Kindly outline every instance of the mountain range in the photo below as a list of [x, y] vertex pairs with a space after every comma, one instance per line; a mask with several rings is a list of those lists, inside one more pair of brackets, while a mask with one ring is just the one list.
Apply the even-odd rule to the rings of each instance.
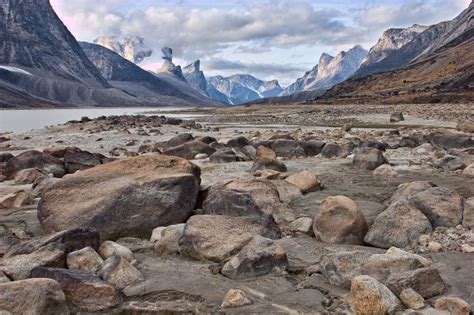
[[235, 105], [247, 103], [289, 103], [315, 101], [320, 102], [367, 102], [377, 100], [388, 102], [429, 102], [434, 101], [473, 100], [473, 3], [455, 19], [428, 26], [416, 25], [406, 28], [395, 28], [385, 31], [375, 45], [368, 51], [358, 45], [335, 56], [322, 54], [317, 64], [288, 87], [282, 88], [277, 80], [265, 81], [248, 74], [238, 74], [226, 77], [218, 75], [206, 78], [199, 59], [183, 68], [173, 63], [173, 49], [162, 48], [163, 65], [154, 72], [145, 70], [137, 65], [154, 53], [141, 36], [132, 36], [124, 38], [114, 36], [99, 37], [92, 43], [78, 42], [60, 20], [47, 0], [0, 0], [0, 107], [9, 108], [79, 106], [212, 106]]

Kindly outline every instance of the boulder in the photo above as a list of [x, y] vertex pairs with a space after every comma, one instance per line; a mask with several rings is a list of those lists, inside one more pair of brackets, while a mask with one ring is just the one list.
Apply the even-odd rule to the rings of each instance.
[[163, 151], [164, 155], [180, 157], [185, 159], [190, 160], [194, 159], [196, 155], [201, 154], [206, 154], [210, 157], [216, 150], [209, 145], [199, 141], [190, 141], [181, 145], [174, 147], [169, 148]]
[[466, 199], [464, 203], [463, 218], [462, 225], [467, 228], [474, 229], [474, 197], [469, 197], [471, 198]]
[[70, 314], [66, 302], [65, 294], [62, 291], [59, 283], [51, 279], [27, 279], [23, 280], [0, 284], [0, 313], [7, 312], [6, 314], [23, 314], [40, 315], [45, 314], [66, 315]]
[[433, 145], [438, 146], [446, 150], [453, 148], [467, 148], [474, 147], [474, 138], [472, 134], [459, 132], [455, 131], [442, 130], [438, 131], [432, 132], [429, 136], [430, 141]]
[[375, 169], [373, 173], [374, 176], [387, 177], [397, 177], [398, 175], [397, 171], [390, 165], [388, 164], [383, 164]]
[[346, 288], [350, 288], [352, 279], [361, 275], [361, 266], [371, 255], [371, 253], [360, 251], [343, 251], [340, 252], [324, 255], [321, 260], [319, 266], [321, 272], [330, 283], [334, 285]]
[[429, 266], [431, 263], [424, 258], [418, 255], [409, 253], [396, 248], [392, 248], [384, 254], [374, 254], [362, 263], [361, 273], [372, 277], [383, 283], [386, 283], [388, 278], [393, 274], [396, 274]]
[[288, 260], [285, 252], [282, 247], [277, 244], [275, 244], [273, 240], [265, 238], [259, 235], [255, 235], [250, 241], [239, 253], [228, 261], [223, 267], [221, 273], [227, 277], [232, 279], [251, 278], [265, 275], [270, 273], [275, 268], [279, 268], [284, 271], [288, 266]]
[[359, 276], [353, 279], [351, 286], [351, 307], [355, 314], [373, 315], [394, 314], [398, 311], [401, 311], [403, 308], [400, 301], [398, 299], [387, 287], [375, 279], [369, 276], [363, 275], [364, 276]]
[[31, 194], [23, 190], [18, 190], [9, 193], [0, 197], [0, 209], [7, 209], [20, 208], [24, 206], [29, 205], [32, 201]]
[[98, 248], [100, 243], [97, 231], [85, 228], [79, 228], [75, 229], [67, 230], [21, 242], [10, 247], [3, 257], [10, 257], [16, 255], [23, 255], [32, 253], [46, 246], [53, 246], [52, 244], [58, 248], [62, 248], [66, 254], [87, 247]]
[[76, 308], [82, 311], [89, 312], [94, 312], [106, 310], [115, 306], [121, 301], [117, 290], [112, 286], [103, 281], [93, 273], [73, 270], [40, 267], [34, 269], [31, 274], [31, 278], [49, 278], [58, 282], [66, 297], [66, 301], [71, 304]]
[[299, 144], [302, 149], [303, 149], [305, 156], [311, 157], [319, 155], [322, 151], [325, 145], [325, 143], [320, 141], [312, 140], [308, 140], [310, 141], [300, 141]]
[[251, 159], [250, 158], [233, 148], [227, 148], [223, 149], [220, 149], [215, 152], [209, 157], [209, 161], [212, 163], [228, 163], [242, 161], [248, 161]]
[[304, 234], [311, 236], [314, 234], [313, 227], [313, 219], [308, 217], [302, 217], [297, 219], [290, 223], [289, 227], [291, 231]]
[[391, 123], [400, 122], [405, 120], [404, 116], [402, 112], [395, 112], [390, 115], [390, 121]]
[[242, 177], [221, 182], [214, 185], [210, 188], [208, 195], [203, 205], [203, 214], [235, 216], [248, 216], [271, 217], [274, 211], [274, 208], [281, 204], [279, 197], [278, 191], [270, 180], [251, 177]]
[[244, 137], [244, 136], [240, 136], [232, 139], [230, 139], [224, 144], [228, 147], [237, 148], [241, 148], [245, 146], [250, 144], [250, 143], [247, 138]]
[[174, 225], [166, 227], [161, 231], [161, 236], [154, 246], [154, 250], [158, 255], [163, 256], [179, 254], [179, 240], [183, 233], [186, 224], [177, 224], [179, 225]]
[[377, 216], [364, 238], [365, 242], [374, 246], [382, 248], [387, 248], [394, 246], [402, 248], [416, 244], [420, 236], [424, 234], [430, 234], [432, 231], [432, 225], [426, 216], [419, 210], [405, 200], [394, 201], [387, 209]]
[[469, 165], [463, 170], [462, 174], [467, 176], [470, 177], [474, 177], [474, 163], [473, 163]]
[[459, 298], [453, 297], [442, 297], [438, 299], [437, 299], [435, 304], [435, 308], [439, 310], [447, 311], [452, 315], [469, 315], [471, 309], [469, 304], [465, 301]]
[[182, 236], [179, 242], [180, 246], [180, 251], [182, 255], [198, 260], [206, 260], [220, 262], [236, 254], [256, 235], [261, 235], [268, 238], [275, 239], [281, 237], [281, 232], [278, 226], [268, 220], [263, 220], [257, 217], [233, 217], [221, 215], [195, 215], [190, 218], [187, 223]]
[[257, 156], [257, 151], [255, 147], [251, 145], [247, 145], [243, 147], [240, 150], [243, 154], [251, 160], [255, 160]]
[[325, 145], [322, 150], [321, 153], [323, 157], [328, 158], [338, 157], [341, 155], [342, 151], [342, 149], [340, 145], [339, 144], [329, 143]]
[[449, 155], [447, 155], [438, 162], [438, 167], [444, 170], [445, 171], [453, 171], [462, 170], [466, 168], [466, 164], [464, 162], [461, 158]]
[[405, 289], [410, 288], [416, 291], [425, 299], [440, 295], [446, 291], [448, 287], [440, 275], [438, 269], [431, 267], [427, 267], [390, 275], [387, 280], [387, 285], [391, 291], [398, 295]]
[[250, 305], [253, 303], [252, 301], [243, 290], [237, 289], [230, 289], [226, 294], [221, 305], [221, 308], [224, 309], [240, 307], [248, 305]]
[[400, 147], [407, 147], [414, 148], [419, 146], [425, 143], [429, 142], [429, 137], [428, 137], [424, 134], [419, 132], [415, 132], [407, 136], [402, 137], [402, 138], [399, 143]]
[[314, 191], [321, 190], [321, 184], [317, 176], [312, 172], [308, 170], [305, 170], [298, 173], [292, 175], [286, 178], [286, 181], [298, 187], [303, 194], [309, 193]]
[[254, 173], [258, 171], [268, 170], [272, 170], [280, 172], [286, 172], [287, 168], [285, 164], [275, 159], [273, 159], [265, 157], [258, 157], [255, 161], [250, 171], [252, 173]]
[[133, 262], [133, 255], [132, 251], [128, 248], [115, 242], [111, 241], [104, 241], [106, 242], [102, 243], [98, 251], [101, 256], [103, 259], [107, 259], [114, 256], [119, 256], [124, 258], [131, 262], [132, 260]]
[[359, 145], [360, 148], [374, 148], [379, 150], [385, 152], [388, 147], [389, 147], [387, 143], [378, 141], [368, 140], [364, 140], [366, 141], [362, 141]]
[[321, 206], [319, 213], [315, 218], [313, 227], [316, 238], [321, 241], [326, 243], [341, 244], [350, 244], [359, 245], [364, 243], [364, 237], [368, 229], [367, 223], [363, 214], [359, 209], [354, 201], [347, 197], [343, 196], [334, 196], [326, 198]]
[[49, 233], [81, 226], [96, 229], [99, 233], [102, 240], [115, 239], [122, 237], [148, 237], [155, 226], [164, 226], [185, 222], [191, 214], [196, 202], [200, 183], [200, 169], [193, 164], [180, 158], [158, 155], [134, 157], [116, 161], [102, 165], [70, 175], [43, 192], [38, 208], [38, 217], [44, 231]]
[[67, 266], [70, 269], [95, 273], [99, 271], [104, 261], [100, 256], [92, 247], [87, 247], [80, 250], [69, 253], [66, 260]]
[[21, 170], [16, 174], [14, 179], [16, 185], [21, 185], [32, 184], [39, 178], [45, 176], [47, 176], [47, 174], [41, 170], [35, 168], [31, 168], [29, 169], [25, 169]]
[[266, 158], [272, 160], [276, 160], [277, 156], [275, 152], [272, 149], [265, 146], [259, 145], [256, 149], [256, 156], [259, 158]]
[[423, 212], [430, 221], [433, 227], [454, 227], [462, 222], [463, 210], [463, 197], [455, 192], [445, 188], [435, 187], [437, 188], [431, 188], [416, 194], [410, 198], [410, 202], [422, 212]]
[[176, 147], [183, 144], [194, 140], [194, 136], [188, 133], [182, 133], [184, 134], [180, 134], [170, 139], [166, 142], [167, 147], [171, 148], [172, 147]]
[[68, 173], [75, 173], [76, 171], [83, 170], [102, 164], [102, 160], [106, 158], [106, 157], [100, 154], [93, 154], [89, 152], [85, 151], [75, 152], [71, 152], [67, 151], [64, 156], [64, 162]]
[[294, 185], [290, 183], [285, 180], [273, 180], [272, 183], [274, 184], [278, 191], [280, 199], [283, 202], [288, 203], [294, 200], [303, 196], [300, 189]]
[[5, 163], [12, 158], [14, 158], [14, 156], [10, 153], [0, 153], [0, 163]]
[[361, 169], [368, 170], [374, 170], [380, 166], [387, 163], [387, 161], [380, 150], [373, 148], [368, 147], [366, 148], [359, 148], [354, 151], [353, 165]]
[[404, 183], [398, 186], [397, 190], [390, 200], [390, 202], [397, 201], [403, 198], [408, 198], [413, 196], [420, 192], [421, 192], [434, 187], [438, 187], [433, 183], [428, 181], [414, 181], [416, 182], [412, 182]]
[[155, 243], [161, 239], [162, 235], [163, 234], [161, 234], [164, 229], [166, 229], [166, 227], [158, 227], [154, 229], [153, 228], [152, 234], [150, 238], [150, 242]]
[[425, 306], [425, 301], [423, 297], [414, 290], [410, 288], [406, 289], [404, 289], [400, 294], [400, 299], [407, 308], [415, 310], [419, 310]]
[[0, 272], [2, 272], [13, 280], [20, 280], [29, 278], [32, 270], [37, 267], [65, 267], [65, 253], [63, 244], [52, 243], [27, 254], [21, 254], [4, 258], [0, 262]]
[[300, 157], [305, 155], [305, 153], [303, 149], [296, 140], [290, 140], [280, 139], [275, 141], [272, 144], [272, 148], [275, 152], [278, 157], [290, 158], [295, 157]]
[[99, 273], [99, 276], [108, 283], [112, 285], [117, 289], [121, 290], [130, 285], [144, 280], [143, 276], [140, 271], [135, 268], [128, 260], [122, 257], [116, 255], [107, 259], [104, 263]]
[[65, 167], [62, 161], [48, 154], [37, 151], [31, 150], [22, 153], [8, 160], [5, 167], [5, 174], [8, 179], [14, 179], [18, 172], [24, 169], [28, 169], [35, 168], [43, 171], [48, 174], [51, 173], [56, 177], [61, 177], [65, 175], [66, 171]]
[[41, 197], [42, 192], [46, 190], [53, 185], [61, 180], [62, 179], [46, 176], [41, 176], [43, 177], [38, 177], [34, 182], [32, 186], [31, 197], [36, 198]]

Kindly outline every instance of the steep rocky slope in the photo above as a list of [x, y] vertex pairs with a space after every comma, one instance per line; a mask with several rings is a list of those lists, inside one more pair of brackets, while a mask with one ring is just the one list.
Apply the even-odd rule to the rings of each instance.
[[133, 63], [125, 59], [116, 53], [104, 47], [89, 43], [81, 42], [81, 46], [88, 57], [100, 71], [103, 76], [108, 80], [111, 85], [121, 89], [131, 94], [157, 103], [161, 105], [211, 106], [219, 105], [193, 89], [184, 82], [170, 78], [163, 78], [163, 76], [153, 74], [144, 70]]
[[100, 37], [95, 40], [94, 39], [94, 43], [100, 45], [113, 51], [120, 55], [126, 59], [136, 64], [140, 63], [146, 58], [152, 56], [153, 50], [146, 45], [144, 38], [137, 36], [133, 36], [125, 38], [121, 38], [116, 36], [103, 36], [105, 37]]
[[[394, 33], [392, 29], [384, 33], [378, 44], [372, 48], [368, 59], [364, 62], [359, 70], [355, 73], [354, 77], [363, 77], [371, 74], [393, 70], [401, 68], [409, 64], [422, 56], [433, 52], [460, 36], [465, 32], [472, 28], [474, 22], [472, 18], [474, 7], [472, 3], [469, 7], [453, 20], [443, 22], [427, 27], [414, 26], [403, 30], [399, 30], [399, 38], [395, 39], [387, 39], [387, 33]], [[380, 49], [384, 46], [386, 42], [391, 40], [395, 41], [392, 49]], [[382, 50], [384, 58], [377, 58], [376, 52]]]
[[322, 54], [317, 65], [311, 70], [305, 73], [305, 75], [287, 88], [281, 95], [286, 96], [305, 91], [319, 91], [328, 89], [334, 85], [343, 81], [353, 75], [367, 55], [367, 51], [358, 45], [346, 52], [340, 52], [335, 58], [325, 53]]
[[197, 60], [182, 69], [183, 74], [185, 78], [189, 85], [190, 85], [195, 89], [202, 93], [202, 94], [207, 96], [207, 81], [204, 75], [203, 71], [201, 71], [200, 60]]

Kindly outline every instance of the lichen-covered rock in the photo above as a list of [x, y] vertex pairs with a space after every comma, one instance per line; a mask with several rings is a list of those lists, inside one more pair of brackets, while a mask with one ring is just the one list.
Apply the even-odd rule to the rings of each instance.
[[404, 289], [400, 294], [400, 299], [406, 307], [410, 309], [417, 310], [423, 308], [425, 305], [425, 301], [423, 297], [414, 290], [410, 288], [406, 289]]
[[104, 263], [99, 273], [99, 276], [108, 283], [112, 285], [119, 290], [123, 289], [129, 285], [139, 282], [144, 280], [142, 273], [138, 270], [126, 259], [122, 257], [116, 255], [107, 259]]
[[51, 279], [28, 279], [24, 280], [16, 281], [0, 284], [0, 311], [9, 312], [6, 314], [24, 314], [39, 315], [46, 314], [69, 315], [69, 310], [66, 303], [65, 295], [62, 291], [59, 283]]
[[133, 255], [132, 251], [128, 248], [122, 245], [112, 241], [104, 241], [106, 242], [102, 243], [98, 251], [101, 256], [103, 259], [107, 259], [113, 256], [119, 256], [124, 258], [131, 262], [133, 259]]
[[276, 267], [285, 270], [288, 265], [288, 260], [285, 252], [282, 247], [277, 244], [275, 244], [273, 240], [257, 235], [252, 238], [248, 244], [243, 247], [241, 251], [227, 262], [222, 269], [221, 273], [227, 277], [236, 279], [241, 278], [251, 278], [265, 275], [269, 273]]
[[364, 275], [353, 278], [351, 286], [351, 306], [355, 314], [374, 315], [393, 314], [403, 309], [401, 303], [395, 295], [384, 285], [375, 279], [369, 276]]
[[102, 240], [115, 239], [122, 237], [148, 237], [155, 227], [181, 223], [185, 222], [191, 214], [196, 202], [200, 181], [200, 169], [192, 163], [177, 157], [148, 155], [120, 160], [99, 166], [70, 175], [44, 191], [38, 209], [38, 217], [43, 229], [48, 233], [76, 227], [87, 227], [96, 229], [99, 233]]
[[286, 181], [298, 187], [301, 191], [304, 194], [316, 191], [321, 189], [321, 183], [316, 175], [312, 172], [308, 170], [303, 171], [299, 172], [290, 176], [286, 178]]
[[387, 280], [387, 285], [395, 294], [399, 295], [404, 289], [411, 288], [417, 292], [426, 299], [443, 294], [448, 288], [446, 284], [440, 275], [438, 269], [431, 267], [426, 267], [390, 275]]
[[362, 275], [361, 268], [362, 264], [372, 255], [370, 253], [361, 251], [344, 251], [342, 252], [334, 253], [323, 256], [319, 265], [321, 272], [330, 283], [334, 285], [346, 288], [350, 288], [352, 279], [358, 276]]
[[93, 272], [95, 273], [99, 271], [104, 261], [100, 256], [92, 247], [87, 247], [80, 250], [69, 253], [66, 260], [67, 266], [70, 269], [84, 271]]
[[281, 237], [281, 232], [279, 228], [275, 223], [256, 217], [233, 217], [221, 215], [195, 215], [190, 218], [187, 223], [182, 236], [179, 242], [180, 246], [180, 251], [182, 255], [198, 260], [206, 260], [220, 262], [236, 254], [256, 235], [261, 235], [268, 238], [275, 239]]
[[40, 267], [34, 269], [31, 274], [31, 278], [49, 278], [58, 282], [66, 297], [66, 301], [71, 304], [76, 308], [82, 311], [89, 312], [103, 311], [111, 308], [117, 305], [120, 301], [120, 297], [118, 291], [112, 286], [103, 281], [93, 273], [73, 270]]
[[470, 313], [470, 308], [469, 304], [465, 301], [459, 298], [453, 297], [442, 297], [438, 299], [437, 299], [435, 304], [435, 308], [439, 310], [442, 310], [447, 311], [452, 315], [469, 315]]
[[460, 194], [445, 188], [435, 187], [437, 188], [431, 188], [416, 194], [410, 198], [411, 203], [421, 211], [430, 221], [433, 227], [454, 227], [462, 222], [463, 208], [463, 198]]
[[364, 243], [364, 237], [368, 228], [365, 218], [355, 202], [349, 198], [344, 196], [334, 196], [326, 198], [326, 199], [321, 206], [319, 214], [315, 217], [313, 226], [315, 237], [325, 243], [342, 244], [352, 244], [356, 245]]
[[430, 234], [433, 230], [430, 222], [423, 213], [405, 200], [393, 202], [390, 206], [375, 219], [364, 238], [365, 242], [374, 246], [382, 248], [387, 248], [394, 246], [402, 248], [416, 244], [420, 236], [424, 234]]

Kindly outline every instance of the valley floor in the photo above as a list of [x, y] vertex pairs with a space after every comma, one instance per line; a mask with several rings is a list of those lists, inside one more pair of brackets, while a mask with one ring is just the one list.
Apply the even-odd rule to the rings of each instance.
[[[121, 301], [110, 309], [132, 311], [211, 312], [236, 313], [331, 314], [347, 312], [351, 309], [350, 280], [361, 273], [361, 268], [373, 254], [384, 254], [389, 246], [329, 244], [315, 240], [312, 226], [296, 228], [295, 221], [302, 218], [314, 219], [321, 215], [320, 210], [324, 200], [331, 196], [345, 196], [355, 201], [366, 220], [370, 230], [380, 214], [386, 210], [401, 184], [422, 181], [428, 181], [449, 191], [447, 204], [455, 192], [464, 202], [464, 217], [473, 217], [472, 222], [436, 228], [422, 241], [416, 240], [402, 249], [432, 260], [435, 268], [447, 286], [438, 294], [426, 293], [425, 313], [433, 310], [440, 295], [460, 297], [472, 308], [474, 304], [474, 230], [474, 148], [473, 144], [474, 104], [440, 104], [408, 105], [302, 105], [274, 106], [260, 105], [213, 109], [195, 109], [178, 112], [195, 116], [196, 123], [155, 122], [147, 119], [97, 120], [71, 123], [18, 134], [4, 134], [5, 141], [0, 144], [0, 154], [9, 152], [15, 156], [30, 150], [42, 151], [54, 147], [75, 147], [107, 157], [120, 158], [154, 150], [169, 150], [165, 142], [185, 132], [195, 137], [212, 137], [219, 141], [214, 147], [223, 155], [211, 160], [204, 154], [191, 161], [201, 168], [201, 187], [214, 187], [224, 181], [236, 178], [258, 178], [250, 172], [259, 157], [240, 146], [231, 146], [229, 140], [244, 137], [250, 146], [267, 145], [275, 151], [279, 162], [286, 164], [287, 172], [255, 172], [261, 178], [268, 177], [276, 185], [285, 213], [274, 214], [284, 236], [274, 241], [286, 252], [288, 263], [286, 271], [277, 268], [260, 277], [253, 276], [234, 279], [220, 274], [224, 262], [198, 261], [178, 254], [160, 255], [148, 238], [123, 238], [117, 241], [134, 251], [134, 264], [144, 278], [127, 286], [120, 294]], [[19, 206], [6, 203], [5, 197], [23, 191], [29, 194], [35, 191], [30, 184], [17, 185], [15, 181], [4, 177], [0, 185], [0, 200], [6, 204], [0, 207], [0, 257], [4, 255], [10, 246], [37, 239], [44, 235], [37, 216], [38, 198]], [[383, 154], [391, 168], [378, 172], [355, 166], [353, 161], [355, 148], [364, 144], [371, 147], [385, 146]], [[305, 170], [316, 175], [323, 189], [306, 192], [286, 186], [285, 177]], [[220, 308], [224, 297], [230, 289], [241, 289], [253, 303], [234, 308]], [[337, 145], [337, 153], [320, 151], [310, 154], [302, 149], [317, 142]], [[391, 275], [414, 270], [403, 270], [387, 258], [383, 267]], [[406, 120], [390, 123], [390, 114], [401, 111]], [[9, 257], [0, 262], [0, 275], [9, 271]], [[424, 291], [423, 283], [441, 281], [427, 278], [420, 280], [417, 290]], [[67, 302], [71, 310], [82, 311], [81, 306]], [[455, 135], [451, 145], [440, 138]], [[447, 165], [451, 158], [464, 166]], [[262, 259], [262, 263], [272, 263], [273, 256]], [[396, 222], [408, 220], [401, 213]], [[158, 115], [179, 113], [159, 111]], [[257, 202], [268, 195], [256, 197]], [[37, 257], [34, 251], [29, 259]], [[351, 262], [344, 266], [344, 259]], [[225, 239], [225, 235], [213, 235]], [[472, 204], [468, 210], [468, 199]]]

